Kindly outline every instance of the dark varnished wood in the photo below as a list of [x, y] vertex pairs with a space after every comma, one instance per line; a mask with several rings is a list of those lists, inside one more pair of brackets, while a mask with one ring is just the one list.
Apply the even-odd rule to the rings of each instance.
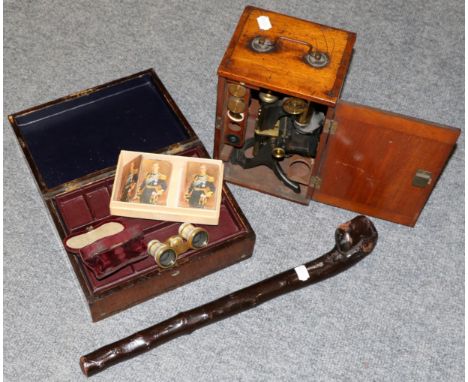
[[308, 280], [300, 279], [295, 269], [291, 269], [199, 307], [181, 313], [171, 318], [97, 350], [80, 358], [80, 365], [85, 375], [90, 376], [113, 365], [152, 349], [182, 335], [190, 333], [205, 326], [257, 306], [276, 297], [318, 282], [333, 276], [349, 268], [371, 253], [377, 242], [378, 234], [372, 222], [364, 216], [358, 216], [352, 220], [339, 226], [335, 234], [335, 247], [328, 253], [304, 265], [309, 275]]
[[[337, 124], [336, 133], [327, 136], [326, 147], [321, 154], [321, 166], [317, 171], [322, 180], [320, 188], [314, 191], [312, 196], [315, 200], [403, 224], [414, 225], [440, 174], [453, 149], [461, 130], [359, 105], [339, 101], [335, 110], [334, 120]], [[423, 188], [413, 186], [412, 181], [417, 169], [429, 170], [433, 175], [431, 183]]]

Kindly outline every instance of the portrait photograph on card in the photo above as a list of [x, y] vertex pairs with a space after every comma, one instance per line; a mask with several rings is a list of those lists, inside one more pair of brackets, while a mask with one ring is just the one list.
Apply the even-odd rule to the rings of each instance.
[[219, 166], [202, 162], [189, 161], [186, 165], [184, 181], [182, 185], [182, 190], [179, 202], [180, 207], [190, 208], [211, 209], [216, 209], [216, 191], [219, 186]]
[[140, 166], [136, 196], [131, 202], [155, 205], [166, 205], [168, 192], [168, 188], [172, 170], [172, 165], [170, 162], [163, 160], [156, 160], [144, 158]]
[[142, 160], [142, 156], [140, 155], [124, 166], [122, 173], [121, 190], [120, 189], [118, 200], [125, 202], [131, 202], [135, 198], [136, 194], [140, 165]]

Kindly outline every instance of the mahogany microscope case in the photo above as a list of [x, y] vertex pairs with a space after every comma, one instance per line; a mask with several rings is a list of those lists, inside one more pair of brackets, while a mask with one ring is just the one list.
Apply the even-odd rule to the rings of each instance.
[[[218, 69], [218, 92], [215, 128], [214, 157], [225, 162], [224, 179], [239, 185], [307, 205], [312, 200], [351, 210], [413, 227], [453, 150], [460, 133], [459, 129], [344, 101], [339, 97], [350, 64], [356, 33], [323, 25], [258, 8], [246, 6]], [[287, 177], [300, 185], [300, 190], [296, 192], [289, 188], [266, 166], [242, 167], [232, 151], [246, 144], [256, 133], [256, 121], [260, 119], [260, 96], [261, 92], [283, 97], [292, 97], [306, 102], [326, 115], [315, 156], [291, 155], [283, 158], [280, 165]], [[230, 116], [232, 107], [240, 107], [240, 120]], [[263, 30], [258, 19], [267, 17], [271, 25]], [[246, 151], [245, 159], [255, 155]], [[272, 132], [267, 130], [263, 138]]]
[[[109, 83], [79, 92], [9, 116], [9, 120], [35, 177], [44, 201], [51, 215], [62, 240], [68, 236], [88, 231], [109, 221], [117, 219], [126, 226], [140, 231], [144, 242], [154, 239], [163, 241], [176, 234], [180, 223], [110, 216], [109, 205], [116, 164], [121, 150], [137, 151], [200, 157], [209, 157], [208, 153], [153, 70], [151, 69]], [[66, 251], [88, 303], [93, 322], [99, 320], [155, 296], [252, 256], [255, 239], [255, 234], [228, 188], [223, 184], [222, 200], [219, 225], [209, 225], [203, 226], [209, 233], [209, 243], [207, 247], [197, 250], [190, 250], [179, 257], [175, 268], [160, 269], [152, 256], [140, 256], [139, 260], [131, 263], [103, 278], [98, 278], [76, 254]]]

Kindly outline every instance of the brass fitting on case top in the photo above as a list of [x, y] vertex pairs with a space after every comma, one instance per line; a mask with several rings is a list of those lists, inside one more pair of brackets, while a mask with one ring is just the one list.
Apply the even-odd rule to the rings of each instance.
[[189, 223], [184, 223], [178, 228], [179, 235], [174, 235], [168, 238], [164, 243], [156, 239], [150, 241], [147, 246], [147, 250], [148, 254], [154, 257], [157, 264], [162, 268], [171, 268], [175, 266], [179, 255], [191, 249], [199, 249], [208, 245], [208, 233], [204, 228], [196, 227]]

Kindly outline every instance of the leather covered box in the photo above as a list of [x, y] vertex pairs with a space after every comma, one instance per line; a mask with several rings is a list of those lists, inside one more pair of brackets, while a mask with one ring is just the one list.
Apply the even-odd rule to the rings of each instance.
[[88, 303], [93, 321], [97, 321], [124, 309], [249, 257], [252, 255], [255, 239], [253, 231], [228, 188], [223, 183], [219, 225], [200, 226], [208, 231], [209, 242], [206, 248], [189, 250], [178, 257], [176, 267], [164, 269], [158, 266], [153, 257], [146, 254], [146, 244], [155, 239], [162, 241], [177, 233], [180, 223], [112, 216], [109, 209], [116, 164], [121, 150], [149, 152], [207, 158], [208, 153], [158, 78], [155, 72], [151, 69], [11, 115], [9, 119], [37, 182], [44, 201], [63, 240], [72, 235], [82, 234], [113, 221], [120, 222], [132, 235], [125, 236], [126, 240], [138, 237], [140, 241], [132, 247], [132, 254], [123, 245], [117, 249], [120, 263], [100, 269], [88, 258], [67, 249], [68, 256]]

